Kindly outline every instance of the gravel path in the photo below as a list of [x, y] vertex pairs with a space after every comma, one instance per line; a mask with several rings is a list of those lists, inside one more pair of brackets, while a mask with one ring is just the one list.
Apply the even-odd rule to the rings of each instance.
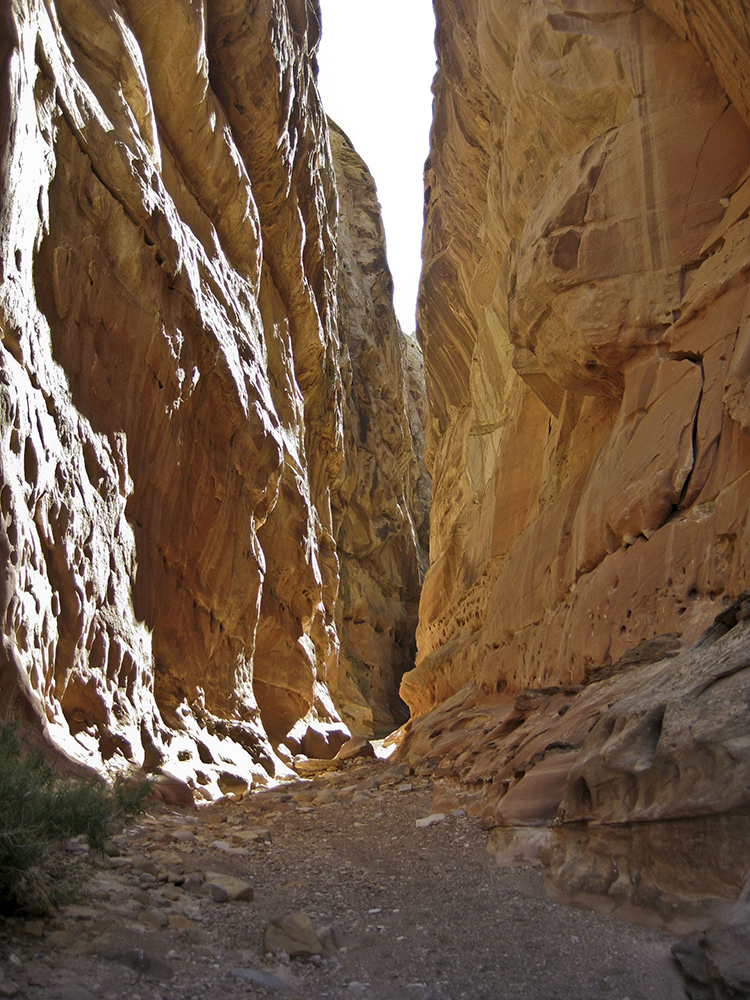
[[[546, 899], [540, 869], [498, 867], [485, 849], [487, 835], [474, 820], [460, 813], [423, 828], [415, 822], [432, 813], [430, 779], [399, 775], [386, 764], [371, 762], [292, 786], [197, 810], [159, 806], [117, 839], [119, 855], [98, 868], [86, 901], [43, 923], [6, 922], [0, 931], [5, 978], [0, 980], [0, 995], [59, 1000], [202, 1000], [206, 998], [296, 997], [300, 1000], [554, 1000], [685, 1000], [669, 955], [672, 940], [666, 935], [553, 903]], [[264, 955], [263, 930], [272, 917], [295, 912], [305, 913], [327, 946], [326, 954], [309, 959]], [[215, 902], [202, 882], [211, 871], [238, 876], [254, 885], [253, 901]]]

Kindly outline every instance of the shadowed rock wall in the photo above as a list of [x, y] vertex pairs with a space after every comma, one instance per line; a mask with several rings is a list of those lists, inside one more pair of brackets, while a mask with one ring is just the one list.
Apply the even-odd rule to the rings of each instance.
[[[271, 748], [302, 720], [337, 722], [350, 694], [338, 683], [339, 623], [349, 614], [340, 584], [338, 548], [348, 432], [342, 366], [357, 367], [357, 334], [339, 330], [337, 223], [337, 189], [326, 124], [315, 81], [320, 14], [313, 0], [188, 1], [18, 0], [2, 16], [2, 170], [0, 324], [0, 548], [2, 552], [0, 690], [5, 711], [20, 698], [52, 743], [72, 758], [98, 769], [162, 765], [210, 794], [241, 789], [281, 767]], [[419, 577], [407, 496], [402, 496], [391, 561], [400, 581], [389, 607], [409, 647]], [[399, 351], [395, 344], [380, 379], [394, 382], [391, 441], [403, 471], [413, 464]], [[373, 653], [373, 671], [398, 670], [372, 694], [371, 714], [383, 718], [405, 662], [392, 665]], [[381, 623], [382, 609], [356, 605], [365, 622]], [[383, 253], [371, 265], [382, 268], [382, 303], [390, 293]], [[373, 490], [380, 489], [377, 455], [370, 476]]]
[[430, 495], [429, 479], [413, 448], [412, 433], [422, 453], [425, 437], [416, 415], [410, 419], [410, 398], [424, 399], [424, 378], [408, 357], [415, 346], [402, 334], [392, 304], [392, 282], [385, 255], [385, 236], [373, 178], [345, 135], [332, 124], [330, 134], [340, 198], [338, 237], [339, 255], [339, 328], [349, 360], [343, 371], [346, 401], [344, 413], [345, 459], [337, 495], [340, 512], [336, 537], [340, 566], [340, 595], [337, 624], [341, 641], [338, 678], [335, 687], [344, 718], [355, 731], [384, 736], [406, 720], [409, 714], [397, 693], [402, 674], [413, 665], [419, 595], [426, 564], [426, 534]]

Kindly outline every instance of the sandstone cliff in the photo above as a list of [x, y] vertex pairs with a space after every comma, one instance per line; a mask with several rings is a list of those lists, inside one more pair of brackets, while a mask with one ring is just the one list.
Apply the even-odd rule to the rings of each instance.
[[407, 702], [421, 712], [471, 679], [504, 679], [515, 688], [554, 681], [581, 682], [588, 667], [614, 660], [641, 640], [668, 631], [691, 641], [748, 581], [746, 506], [750, 454], [744, 372], [747, 349], [747, 177], [750, 149], [746, 62], [709, 38], [737, 37], [746, 20], [737, 4], [735, 20], [699, 3], [683, 38], [646, 6], [626, 2], [577, 5], [575, 12], [556, 2], [437, 4], [440, 63], [427, 182], [427, 209], [419, 319], [430, 405], [427, 449], [434, 477], [432, 560], [420, 611], [419, 665], [403, 685]]
[[[340, 714], [384, 726], [412, 640], [419, 569], [408, 495], [392, 493], [394, 473], [414, 478], [399, 331], [393, 322], [377, 336], [392, 343], [373, 384], [394, 386], [385, 401], [367, 387], [371, 331], [338, 329], [351, 288], [338, 277], [337, 186], [325, 119], [314, 78], [321, 17], [313, 0], [191, 3], [186, 0], [17, 0], [1, 14], [2, 78], [0, 105], [3, 180], [0, 306], [1, 616], [0, 689], [4, 711], [19, 700], [67, 756], [100, 770], [136, 766], [179, 772], [208, 795], [245, 788], [282, 766], [271, 749], [297, 725], [338, 722]], [[347, 535], [353, 438], [367, 439], [366, 423], [379, 441], [369, 449], [369, 505], [360, 506], [358, 543], [364, 552], [386, 547], [389, 578], [380, 607], [362, 606], [362, 587], [340, 588], [338, 539]], [[338, 664], [341, 623], [361, 621], [363, 628], [398, 636], [404, 648], [394, 661], [373, 641], [359, 659], [379, 680], [371, 686], [342, 680]], [[377, 312], [392, 312], [384, 254], [373, 229], [364, 250]], [[358, 179], [339, 177], [351, 212], [376, 212], [363, 165]], [[354, 234], [349, 233], [346, 267], [361, 266]], [[365, 321], [353, 303], [350, 322]], [[359, 427], [349, 413], [357, 397]]]
[[[412, 727], [413, 751], [440, 763], [453, 801], [462, 798], [498, 827], [575, 821], [604, 829], [603, 840], [625, 844], [628, 823], [735, 813], [750, 806], [742, 776], [747, 766], [748, 635], [744, 624], [718, 646], [692, 644], [750, 583], [750, 437], [748, 371], [750, 342], [750, 52], [746, 6], [742, 3], [600, 2], [436, 0], [438, 58], [431, 151], [427, 166], [423, 272], [418, 314], [429, 401], [426, 451], [433, 476], [431, 562], [420, 605], [417, 667], [403, 679], [401, 693], [415, 714], [430, 712]], [[610, 905], [629, 899], [642, 872], [635, 862], [621, 879], [611, 858], [586, 875], [592, 856], [571, 846], [555, 864], [562, 883], [614, 888]], [[723, 889], [737, 892], [745, 874], [735, 849]], [[653, 868], [641, 887], [641, 904], [661, 877]], [[667, 857], [673, 840], [665, 833], [656, 851]], [[712, 894], [717, 886], [685, 887], [683, 891]]]
[[409, 365], [409, 351], [414, 349], [400, 331], [393, 307], [392, 283], [385, 256], [385, 236], [373, 179], [346, 136], [332, 125], [331, 140], [340, 198], [338, 234], [339, 268], [339, 329], [349, 359], [343, 373], [346, 402], [344, 411], [345, 457], [337, 497], [341, 510], [336, 538], [340, 567], [340, 596], [337, 622], [341, 643], [338, 678], [334, 689], [345, 720], [357, 731], [386, 735], [409, 717], [397, 693], [401, 676], [413, 665], [419, 593], [427, 559], [422, 544], [429, 506], [429, 484], [411, 441], [416, 440], [423, 449], [423, 432], [411, 414], [413, 398], [424, 399], [424, 381], [420, 371]]

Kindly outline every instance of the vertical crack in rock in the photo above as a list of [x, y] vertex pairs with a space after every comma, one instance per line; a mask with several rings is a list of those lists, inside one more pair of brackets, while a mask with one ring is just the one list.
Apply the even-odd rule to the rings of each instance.
[[[696, 404], [692, 425], [692, 433], [691, 437], [692, 443], [691, 458], [689, 471], [685, 474], [679, 501], [677, 505], [677, 510], [684, 503], [689, 491], [695, 467], [696, 458], [698, 450], [699, 420], [700, 409], [705, 385], [705, 372], [702, 358], [689, 359], [700, 369], [701, 377], [701, 389]], [[675, 356], [675, 361], [679, 358]]]

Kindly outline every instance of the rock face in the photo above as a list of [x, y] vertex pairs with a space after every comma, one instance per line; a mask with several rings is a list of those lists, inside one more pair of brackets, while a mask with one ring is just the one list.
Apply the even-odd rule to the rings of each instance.
[[[337, 548], [340, 565], [340, 596], [337, 622], [341, 644], [338, 678], [335, 687], [345, 720], [356, 731], [385, 736], [409, 717], [397, 693], [401, 675], [414, 663], [414, 639], [422, 577], [427, 565], [420, 541], [429, 510], [429, 484], [412, 445], [411, 396], [424, 399], [424, 383], [415, 385], [420, 373], [410, 368], [408, 351], [413, 348], [401, 332], [393, 309], [392, 282], [385, 255], [385, 236], [373, 178], [345, 135], [332, 124], [331, 141], [340, 199], [338, 238], [339, 255], [339, 330], [350, 359], [343, 372], [346, 403], [344, 411], [345, 457], [337, 493]], [[419, 426], [414, 428], [414, 439], [424, 441]]]
[[[191, 3], [186, 0], [60, 0], [51, 4], [24, 0], [1, 15], [3, 182], [0, 307], [0, 548], [2, 552], [0, 688], [4, 711], [19, 698], [53, 743], [73, 759], [99, 769], [163, 766], [211, 794], [244, 788], [281, 766], [271, 749], [301, 720], [337, 721], [353, 696], [352, 721], [365, 718], [358, 686], [341, 679], [338, 662], [342, 621], [398, 631], [404, 653], [388, 662], [375, 643], [360, 656], [376, 676], [369, 718], [385, 719], [412, 642], [419, 569], [409, 505], [417, 482], [392, 498], [393, 468], [380, 473], [381, 452], [373, 446], [369, 487], [374, 499], [361, 512], [361, 546], [378, 537], [392, 574], [377, 608], [341, 591], [337, 539], [346, 537], [353, 441], [365, 423], [388, 428], [388, 447], [401, 475], [415, 466], [409, 434], [399, 330], [380, 331], [395, 340], [375, 382], [395, 386], [384, 418], [360, 401], [359, 428], [349, 417], [353, 393], [370, 398], [356, 380], [370, 333], [338, 329], [348, 285], [338, 279], [336, 177], [314, 75], [321, 17], [313, 0]], [[379, 311], [388, 309], [387, 268], [369, 233], [365, 253]], [[352, 208], [371, 191], [341, 189]], [[350, 242], [347, 260], [358, 267], [357, 246]]]
[[468, 684], [448, 701], [408, 724], [405, 750], [408, 758], [429, 761], [435, 782], [434, 808], [463, 808], [491, 830], [491, 848], [500, 862], [546, 861], [551, 894], [622, 917], [660, 924], [677, 933], [697, 931], [741, 893], [750, 875], [749, 863], [747, 698], [750, 687], [750, 600], [746, 592], [693, 646], [682, 650], [674, 636], [648, 641], [592, 678], [587, 686], [554, 686], [514, 693]]
[[[410, 728], [411, 751], [431, 760], [444, 779], [435, 808], [465, 803], [494, 827], [497, 853], [512, 854], [510, 830], [524, 827], [527, 846], [544, 845], [556, 891], [580, 899], [602, 896], [609, 911], [655, 910], [670, 924], [678, 902], [737, 894], [747, 876], [747, 700], [750, 645], [742, 608], [731, 604], [750, 582], [750, 386], [750, 63], [746, 6], [740, 3], [599, 2], [436, 0], [438, 63], [431, 151], [427, 166], [423, 273], [418, 314], [428, 393], [427, 454], [433, 477], [431, 563], [421, 598], [417, 666], [403, 678], [401, 694], [418, 719]], [[723, 615], [733, 617], [731, 634], [717, 640]], [[718, 613], [720, 623], [694, 645]]]
[[437, 4], [439, 62], [431, 154], [428, 162], [424, 268], [418, 315], [429, 398], [427, 452], [434, 478], [430, 569], [421, 602], [417, 669], [406, 676], [401, 693], [414, 712], [424, 711], [471, 681], [505, 680], [514, 689], [557, 682], [580, 683], [589, 667], [613, 662], [641, 640], [672, 631], [691, 642], [748, 582], [747, 499], [750, 467], [747, 379], [750, 125], [746, 14], [740, 5], [678, 4], [582, 3], [571, 9], [552, 0], [498, 5], [481, 2]]

